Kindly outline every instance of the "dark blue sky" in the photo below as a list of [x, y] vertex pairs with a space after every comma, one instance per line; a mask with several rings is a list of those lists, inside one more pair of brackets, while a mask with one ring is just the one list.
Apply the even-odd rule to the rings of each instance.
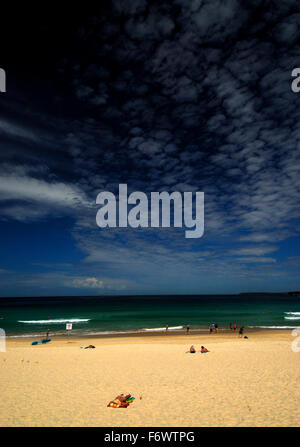
[[[227, 293], [299, 290], [300, 248], [300, 95], [291, 91], [291, 70], [300, 65], [300, 7], [298, 1], [178, 0], [173, 1], [113, 0], [94, 7], [77, 6], [57, 10], [51, 5], [7, 13], [0, 37], [5, 44], [0, 56], [0, 67], [6, 70], [8, 91], [0, 96], [0, 296], [184, 293]], [[127, 183], [129, 191], [175, 191], [205, 191], [205, 233], [201, 239], [185, 239], [183, 229], [125, 228], [101, 229], [96, 226], [96, 196], [102, 190], [117, 193], [119, 183]]]

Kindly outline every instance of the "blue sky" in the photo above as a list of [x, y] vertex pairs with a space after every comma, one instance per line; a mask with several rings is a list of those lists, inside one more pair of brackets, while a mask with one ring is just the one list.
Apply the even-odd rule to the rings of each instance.
[[[54, 9], [45, 17], [37, 7], [34, 14], [24, 12], [26, 19], [7, 17], [6, 44], [0, 63], [7, 75], [7, 92], [0, 95], [0, 296], [57, 295], [227, 293], [299, 290], [300, 249], [300, 96], [291, 91], [291, 70], [299, 65], [300, 9], [296, 1], [267, 3], [257, 0], [248, 5], [238, 0], [201, 2], [176, 0], [173, 6], [164, 1], [149, 3], [145, 0], [120, 1], [115, 0], [96, 8], [76, 8], [71, 12], [63, 9], [58, 17]], [[149, 195], [153, 191], [203, 191], [205, 195], [205, 230], [202, 239], [185, 239], [183, 229], [128, 228], [100, 229], [96, 224], [96, 197], [101, 190], [117, 193], [119, 183], [127, 183], [129, 192], [141, 191]], [[23, 37], [17, 40], [11, 22]]]

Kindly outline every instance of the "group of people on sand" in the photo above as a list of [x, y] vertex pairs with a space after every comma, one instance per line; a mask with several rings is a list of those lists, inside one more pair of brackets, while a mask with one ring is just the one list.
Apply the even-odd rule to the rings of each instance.
[[[218, 324], [214, 323], [212, 323], [209, 328], [209, 332], [211, 333], [214, 332], [218, 332]], [[235, 323], [232, 324], [231, 321], [229, 326], [231, 331], [236, 332], [237, 328], [237, 324]], [[239, 333], [240, 339], [243, 335], [244, 331], [244, 326], [241, 326], [239, 329]]]
[[[200, 354], [201, 353], [207, 353], [209, 352], [208, 349], [203, 346], [201, 346]], [[189, 352], [192, 353], [196, 353], [196, 350], [193, 344], [190, 348]]]
[[[211, 323], [209, 327], [209, 333], [213, 333], [213, 332], [217, 333], [219, 327], [217, 323]], [[230, 321], [229, 327], [231, 331], [236, 332], [237, 328], [237, 324], [235, 323], [232, 324]], [[242, 337], [244, 332], [244, 326], [241, 326], [239, 329], [239, 336]], [[185, 326], [186, 335], [190, 333], [190, 327], [187, 323]], [[166, 336], [168, 333], [169, 327], [167, 323], [166, 326]]]
[[[212, 323], [209, 328], [211, 334], [213, 331], [217, 332], [218, 330], [218, 325], [214, 323]], [[240, 339], [243, 335], [244, 333], [244, 326], [241, 326], [239, 330], [239, 335]], [[210, 352], [206, 347], [202, 346], [201, 347], [200, 353], [205, 353]], [[233, 324], [233, 326], [231, 322], [230, 325], [230, 329], [234, 331], [236, 331], [237, 327], [236, 323]], [[196, 349], [195, 348], [192, 344], [189, 350], [189, 353], [196, 353]], [[249, 338], [245, 336], [244, 338]]]
[[[209, 326], [209, 331], [210, 333], [214, 332], [218, 332], [218, 324], [214, 323], [211, 323], [210, 328]], [[237, 324], [235, 323], [230, 323], [230, 325], [229, 326], [231, 331], [235, 332], [237, 329]], [[243, 335], [244, 327], [245, 326], [241, 326], [239, 330], [240, 337], [241, 336]]]

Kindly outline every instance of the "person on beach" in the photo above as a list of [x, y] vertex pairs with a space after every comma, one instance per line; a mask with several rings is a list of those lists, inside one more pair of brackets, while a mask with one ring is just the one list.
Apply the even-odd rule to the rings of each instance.
[[196, 351], [193, 345], [190, 347], [190, 353], [196, 353]]
[[204, 353], [210, 352], [207, 350], [208, 349], [203, 346], [201, 346], [201, 351], [199, 352]]
[[111, 400], [107, 406], [108, 407], [112, 407], [110, 406], [117, 408], [117, 407], [126, 408], [129, 406], [129, 402], [125, 402], [132, 396], [129, 394], [125, 396], [123, 395], [125, 394], [119, 394], [112, 402]]
[[234, 323], [233, 326], [233, 330], [236, 331], [237, 327], [236, 323]]
[[239, 337], [241, 338], [243, 335], [244, 330], [244, 326], [241, 326], [239, 330]]
[[232, 331], [233, 330], [232, 327], [232, 323], [230, 321], [230, 330]]
[[166, 324], [166, 336], [168, 332], [168, 324]]
[[189, 334], [189, 330], [190, 328], [188, 324], [186, 326], [186, 334]]
[[46, 334], [46, 338], [49, 338], [49, 329], [47, 329]]
[[212, 333], [215, 327], [215, 324], [213, 323], [210, 325], [209, 332]]
[[218, 324], [215, 324], [215, 332], [218, 332]]

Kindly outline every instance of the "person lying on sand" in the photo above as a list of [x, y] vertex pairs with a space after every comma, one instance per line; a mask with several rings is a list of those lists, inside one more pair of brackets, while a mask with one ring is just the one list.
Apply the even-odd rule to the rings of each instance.
[[94, 349], [96, 347], [94, 345], [90, 345], [84, 348], [85, 349], [89, 349], [90, 348]]
[[208, 350], [208, 349], [203, 346], [201, 346], [201, 351], [199, 352], [204, 353], [210, 352]]

